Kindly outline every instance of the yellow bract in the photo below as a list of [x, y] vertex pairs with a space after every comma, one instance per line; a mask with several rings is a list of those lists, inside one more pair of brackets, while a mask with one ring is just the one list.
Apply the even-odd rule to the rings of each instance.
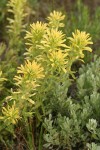
[[28, 76], [34, 78], [32, 79], [43, 78], [44, 77], [43, 70], [43, 66], [42, 68], [40, 64], [36, 64], [38, 63], [35, 61], [31, 62], [28, 60], [26, 61], [24, 67], [22, 64], [21, 67], [18, 67], [19, 70], [16, 72], [22, 74], [25, 76]]
[[49, 51], [47, 50], [52, 51], [53, 51], [57, 50], [61, 47], [65, 48], [67, 46], [63, 43], [66, 41], [64, 38], [65, 35], [61, 32], [63, 31], [59, 31], [56, 29], [50, 29], [52, 30], [48, 29], [46, 34], [44, 36], [42, 42], [41, 40], [42, 46], [40, 46], [40, 48], [46, 50], [44, 51]]
[[78, 59], [79, 57], [82, 58], [84, 57], [83, 50], [86, 50], [92, 52], [92, 49], [87, 45], [92, 44], [93, 44], [91, 40], [90, 34], [87, 33], [82, 31], [76, 30], [75, 33], [72, 33], [73, 37], [68, 38], [70, 41], [70, 47], [69, 45], [68, 50], [73, 54], [73, 58], [75, 55]]
[[7, 124], [16, 124], [19, 119], [21, 118], [19, 114], [19, 109], [16, 107], [15, 102], [14, 103], [10, 108], [9, 104], [7, 108], [3, 107], [2, 110], [2, 112], [3, 116], [1, 117], [0, 118], [2, 120], [5, 122], [7, 122]]
[[47, 27], [46, 23], [42, 23], [37, 21], [37, 23], [34, 23], [30, 25], [31, 29], [30, 27], [30, 32], [27, 31], [26, 33], [27, 33], [25, 37], [25, 39], [28, 39], [29, 43], [26, 43], [26, 45], [39, 44], [41, 44], [38, 42], [40, 42], [43, 36], [46, 31], [46, 25]]
[[51, 65], [56, 71], [56, 68], [59, 72], [62, 71], [65, 73], [66, 73], [66, 69], [64, 68], [66, 68], [67, 60], [67, 56], [68, 54], [63, 52], [60, 50], [56, 51], [51, 52], [49, 56], [48, 57]]
[[34, 81], [33, 82], [37, 80], [38, 79], [40, 79], [44, 77], [43, 69], [44, 71], [43, 67], [40, 67], [42, 66], [35, 61], [30, 62], [28, 59], [25, 63], [25, 65], [20, 65], [22, 66], [18, 67], [18, 69], [17, 73], [21, 75], [17, 76], [15, 76], [15, 80], [20, 83], [18, 84], [21, 84], [22, 81], [26, 82], [26, 83], [30, 82]]
[[53, 28], [57, 28], [58, 29], [60, 27], [64, 27], [64, 23], [60, 22], [64, 20], [65, 16], [64, 14], [63, 16], [61, 12], [53, 11], [51, 14], [50, 12], [50, 16], [46, 19], [50, 22], [48, 23], [49, 27]]
[[25, 44], [29, 46], [30, 47], [26, 50], [28, 51], [24, 54], [30, 57], [31, 59], [31, 57], [34, 58], [34, 57], [39, 55], [41, 52], [39, 49], [40, 43], [41, 45], [41, 41], [42, 39], [44, 34], [45, 34], [47, 28], [46, 25], [47, 27], [46, 23], [36, 22], [38, 23], [34, 23], [30, 25], [31, 29], [30, 27], [30, 32], [27, 31], [26, 33], [27, 33], [25, 37], [26, 40], [27, 38], [27, 43]]

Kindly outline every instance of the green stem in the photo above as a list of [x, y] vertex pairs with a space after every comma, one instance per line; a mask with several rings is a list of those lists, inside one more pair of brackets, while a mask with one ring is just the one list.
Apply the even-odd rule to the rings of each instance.
[[27, 138], [27, 142], [29, 149], [30, 150], [36, 150], [34, 140], [34, 134], [32, 130], [32, 125], [33, 123], [31, 119], [30, 118], [28, 119], [27, 117], [26, 126], [26, 130]]
[[43, 139], [43, 126], [41, 125], [40, 133], [39, 140], [39, 145], [38, 150], [42, 150], [42, 147], [43, 143], [42, 145]]

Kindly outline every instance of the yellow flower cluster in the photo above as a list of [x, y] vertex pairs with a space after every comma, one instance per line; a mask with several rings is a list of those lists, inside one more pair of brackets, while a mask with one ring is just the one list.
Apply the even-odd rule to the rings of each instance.
[[42, 23], [37, 21], [37, 22], [30, 25], [31, 29], [30, 27], [30, 32], [27, 31], [26, 34], [25, 39], [29, 39], [27, 40], [31, 42], [32, 43], [25, 43], [28, 45], [36, 44], [40, 44], [40, 42], [43, 36], [46, 31], [46, 27], [47, 29], [46, 25], [47, 27], [46, 23]]
[[84, 56], [83, 51], [86, 50], [92, 52], [92, 49], [87, 45], [92, 44], [93, 44], [91, 40], [90, 34], [87, 33], [82, 31], [82, 32], [78, 30], [76, 30], [75, 33], [72, 33], [73, 37], [67, 38], [70, 40], [70, 44], [68, 48], [68, 49], [70, 52], [68, 53], [72, 54], [72, 57], [76, 57], [76, 59], [81, 58], [85, 57]]
[[[42, 60], [41, 63], [45, 66], [44, 68], [48, 70], [54, 70], [54, 68], [58, 70], [59, 70], [60, 73], [62, 69], [63, 72], [72, 72], [70, 71], [72, 63], [78, 59], [80, 59], [84, 58], [84, 50], [90, 51], [91, 53], [92, 49], [87, 45], [92, 44], [90, 35], [85, 32], [82, 32], [78, 30], [75, 31], [75, 33], [72, 33], [72, 37], [69, 37], [69, 46], [66, 45], [66, 40], [65, 36], [61, 30], [59, 30], [59, 27], [63, 27], [63, 23], [62, 22], [65, 16], [60, 12], [53, 11], [48, 18], [47, 17], [48, 22], [46, 25], [44, 22], [44, 24], [40, 22], [34, 23], [31, 26], [31, 31], [27, 33], [25, 38], [29, 41], [25, 44], [29, 45], [29, 47], [27, 51], [27, 57], [28, 55], [30, 59], [31, 55], [33, 60], [34, 59], [39, 61], [40, 59]], [[49, 63], [49, 65], [47, 64], [43, 64], [43, 61]], [[50, 67], [51, 65], [51, 69], [47, 68], [48, 66]], [[34, 52], [34, 56], [33, 54]], [[66, 70], [67, 69], [69, 70]]]
[[7, 108], [3, 107], [2, 110], [2, 112], [3, 116], [0, 116], [0, 120], [2, 120], [8, 124], [8, 125], [12, 124], [16, 124], [20, 118], [21, 118], [19, 114], [19, 110], [16, 106], [15, 101], [14, 103], [10, 108], [9, 104]]
[[49, 54], [48, 59], [49, 57], [49, 62], [52, 68], [57, 71], [59, 72], [66, 73], [67, 72], [66, 68], [67, 60], [67, 53], [62, 52], [64, 51], [59, 50], [58, 51], [54, 51]]
[[63, 43], [67, 40], [64, 38], [66, 36], [61, 32], [63, 31], [59, 31], [56, 29], [52, 29], [50, 30], [49, 28], [44, 36], [42, 41], [41, 42], [42, 44], [41, 49], [44, 49], [46, 51], [44, 52], [51, 51], [55, 51], [59, 49], [60, 48], [64, 48], [67, 46]]
[[18, 67], [18, 71], [16, 72], [20, 75], [19, 76], [15, 76], [15, 80], [18, 82], [15, 84], [20, 85], [21, 85], [25, 83], [27, 84], [28, 83], [33, 84], [34, 86], [36, 85], [34, 83], [39, 79], [45, 78], [44, 77], [43, 69], [44, 71], [43, 67], [40, 67], [42, 66], [35, 61], [30, 62], [28, 59], [25, 63], [25, 65], [20, 65], [22, 66]]
[[50, 22], [48, 23], [49, 27], [53, 28], [57, 28], [58, 29], [60, 27], [64, 27], [64, 23], [60, 22], [64, 20], [65, 16], [64, 14], [63, 16], [61, 12], [54, 11], [52, 12], [51, 12], [49, 17], [46, 19]]
[[30, 32], [27, 31], [26, 33], [25, 40], [26, 38], [28, 42], [25, 44], [29, 46], [29, 48], [28, 48], [26, 53], [24, 54], [30, 57], [31, 58], [32, 57], [33, 58], [38, 55], [40, 54], [39, 45], [40, 47], [41, 41], [42, 39], [44, 34], [45, 34], [47, 27], [46, 23], [42, 23], [37, 21], [37, 22], [30, 25]]

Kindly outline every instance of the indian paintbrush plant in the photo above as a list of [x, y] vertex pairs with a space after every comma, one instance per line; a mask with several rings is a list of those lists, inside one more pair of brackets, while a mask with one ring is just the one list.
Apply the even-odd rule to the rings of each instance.
[[[66, 17], [60, 12], [53, 11], [49, 16], [46, 23], [43, 23], [38, 21], [30, 25], [29, 31], [26, 31], [25, 39], [26, 43], [25, 62], [17, 68], [17, 73], [14, 78], [15, 88], [11, 90], [11, 95], [6, 98], [7, 102], [8, 102], [7, 106], [2, 107], [2, 114], [0, 118], [1, 125], [0, 129], [1, 135], [4, 135], [4, 131], [8, 132], [12, 134], [12, 138], [11, 138], [13, 142], [12, 147], [17, 144], [18, 144], [16, 130], [22, 129], [22, 141], [27, 149], [32, 150], [44, 150], [45, 148], [54, 150], [55, 149], [66, 149], [70, 150], [75, 148], [78, 144], [82, 144], [84, 148], [88, 142], [95, 139], [97, 132], [95, 132], [98, 125], [97, 121], [91, 118], [91, 114], [88, 103], [84, 104], [84, 105], [74, 101], [72, 98], [67, 96], [68, 89], [74, 79], [74, 73], [71, 69], [73, 63], [78, 60], [83, 61], [84, 56], [84, 51], [93, 52], [89, 45], [93, 44], [91, 40], [90, 34], [84, 31], [76, 30], [72, 33], [72, 37], [66, 37], [62, 30], [64, 26], [63, 19]], [[13, 28], [11, 27], [18, 23], [18, 30], [21, 30], [22, 26], [21, 23], [16, 22], [14, 23], [10, 20], [11, 25], [9, 29], [12, 33]], [[15, 41], [19, 39], [20, 32], [16, 32], [15, 37]], [[3, 141], [5, 146], [6, 144], [5, 137], [1, 136]], [[86, 137], [84, 133], [85, 129], [86, 127]], [[9, 12], [13, 12], [12, 8]], [[15, 139], [16, 143], [13, 143]], [[13, 131], [12, 133], [9, 131]], [[5, 128], [4, 130], [3, 125]], [[15, 3], [15, 1], [12, 2]]]
[[7, 81], [5, 85], [5, 90], [2, 95], [4, 97], [10, 93], [10, 88], [14, 87], [13, 78], [16, 73], [16, 68], [23, 60], [22, 55], [25, 48], [24, 49], [25, 45], [24, 42], [23, 37], [25, 33], [26, 24], [25, 21], [26, 14], [25, 10], [26, 4], [26, 0], [18, 1], [20, 0], [9, 0], [5, 9], [7, 9], [7, 24], [5, 28], [6, 30], [6, 36], [4, 41], [0, 43], [0, 61], [1, 59], [0, 68], [5, 75], [7, 79]]

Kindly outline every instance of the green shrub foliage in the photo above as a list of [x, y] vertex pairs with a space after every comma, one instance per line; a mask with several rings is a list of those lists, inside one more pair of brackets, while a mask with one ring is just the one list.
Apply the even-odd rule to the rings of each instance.
[[[80, 75], [76, 82], [77, 84], [77, 94], [78, 102], [73, 99], [66, 98], [64, 102], [64, 109], [66, 106], [66, 110], [64, 113], [60, 112], [56, 117], [56, 118], [50, 114], [48, 118], [46, 118], [44, 122], [44, 126], [48, 133], [44, 134], [44, 138], [46, 142], [47, 143], [43, 146], [48, 147], [52, 149], [55, 149], [55, 145], [57, 149], [74, 149], [76, 146], [77, 150], [81, 146], [82, 150], [86, 148], [87, 147], [89, 147], [89, 149], [95, 149], [97, 150], [99, 148], [98, 143], [100, 143], [100, 93], [100, 66], [100, 58], [97, 58], [97, 56], [94, 57], [94, 62], [91, 63], [86, 66], [82, 66], [79, 71]], [[89, 142], [91, 141], [95, 141], [97, 143], [96, 144]], [[62, 104], [60, 104], [58, 109], [60, 110], [60, 106], [62, 106]], [[80, 144], [78, 148], [78, 146], [79, 142], [81, 145]]]

